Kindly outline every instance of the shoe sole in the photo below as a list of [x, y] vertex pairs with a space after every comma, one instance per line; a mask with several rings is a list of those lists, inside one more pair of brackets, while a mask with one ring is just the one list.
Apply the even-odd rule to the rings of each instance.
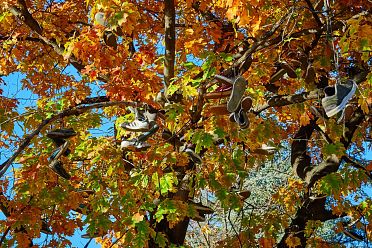
[[241, 104], [241, 108], [246, 112], [247, 112], [251, 109], [253, 101], [252, 100], [250, 97], [246, 97], [242, 100]]
[[326, 115], [329, 117], [331, 117], [335, 115], [339, 112], [343, 110], [346, 106], [348, 101], [351, 99], [354, 94], [356, 90], [356, 86], [355, 82], [353, 82], [353, 86], [350, 92], [344, 98], [340, 104], [335, 108], [328, 112], [326, 112]]
[[227, 108], [230, 113], [236, 111], [241, 103], [241, 101], [248, 84], [246, 80], [242, 77], [239, 77], [234, 81], [232, 93], [227, 104]]

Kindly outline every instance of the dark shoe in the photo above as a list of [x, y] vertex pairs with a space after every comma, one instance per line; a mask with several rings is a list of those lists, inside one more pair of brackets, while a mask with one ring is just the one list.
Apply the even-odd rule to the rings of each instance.
[[242, 98], [246, 89], [248, 85], [248, 82], [241, 76], [240, 76], [234, 80], [233, 89], [228, 102], [227, 104], [227, 108], [230, 113], [235, 112], [239, 107], [241, 103]]
[[252, 193], [248, 190], [244, 190], [246, 191], [242, 191], [238, 192], [238, 194], [243, 201], [247, 199], [251, 194]]
[[53, 139], [53, 140], [56, 139], [56, 140], [61, 139], [65, 139], [70, 138], [77, 135], [77, 133], [71, 128], [64, 128], [60, 129], [55, 129], [47, 133], [47, 137]]
[[71, 175], [65, 170], [61, 161], [57, 160], [53, 160], [49, 165], [50, 168], [58, 175], [67, 180], [69, 180], [71, 177]]
[[282, 76], [286, 73], [284, 69], [280, 68], [273, 74], [272, 74], [269, 80], [270, 84], [272, 84], [279, 80], [281, 77], [282, 79]]
[[196, 212], [196, 214], [193, 218], [192, 216], [191, 219], [198, 222], [202, 222], [205, 221], [205, 215], [209, 214], [213, 214], [214, 212], [214, 210], [208, 207], [203, 205], [200, 203], [196, 203], [190, 200], [189, 203], [191, 205], [195, 208]]
[[70, 150], [68, 148], [69, 142], [67, 141], [66, 140], [62, 146], [60, 146], [54, 150], [52, 154], [49, 158], [50, 161], [55, 160], [57, 160], [63, 155]]
[[322, 104], [328, 117], [334, 116], [345, 108], [347, 103], [352, 97], [354, 94], [356, 89], [356, 85], [354, 81], [349, 79], [346, 83], [342, 84], [337, 84], [333, 86], [327, 86], [324, 90], [325, 96], [322, 100]]

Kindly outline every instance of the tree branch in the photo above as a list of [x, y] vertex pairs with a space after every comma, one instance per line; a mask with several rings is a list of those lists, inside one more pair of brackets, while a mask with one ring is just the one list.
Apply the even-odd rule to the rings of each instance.
[[305, 0], [305, 1], [307, 4], [312, 14], [318, 25], [318, 26], [322, 26], [323, 24], [319, 18], [319, 17], [316, 12], [311, 2], [309, 1], [311, 0]]
[[174, 0], [165, 0], [164, 3], [164, 15], [165, 37], [165, 50], [164, 73], [164, 82], [166, 87], [170, 85], [171, 79], [174, 78], [174, 73], [175, 51], [175, 9]]

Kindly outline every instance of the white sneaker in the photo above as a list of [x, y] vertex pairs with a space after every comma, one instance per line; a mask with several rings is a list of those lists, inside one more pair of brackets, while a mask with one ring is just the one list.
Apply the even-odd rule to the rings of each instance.
[[146, 142], [138, 142], [138, 141], [134, 139], [135, 140], [123, 140], [121, 143], [121, 147], [122, 149], [139, 150], [145, 150], [149, 148], [150, 146], [151, 145]]
[[132, 122], [128, 123], [122, 123], [120, 126], [125, 129], [131, 131], [135, 132], [139, 132], [148, 131], [150, 129], [149, 122], [137, 119]]

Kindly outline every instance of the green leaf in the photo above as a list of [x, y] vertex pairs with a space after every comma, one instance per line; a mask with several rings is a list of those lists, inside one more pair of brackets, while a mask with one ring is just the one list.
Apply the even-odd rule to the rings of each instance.
[[192, 142], [197, 145], [196, 146], [195, 151], [196, 153], [200, 153], [201, 150], [204, 146], [204, 148], [208, 148], [212, 146], [213, 144], [213, 137], [212, 135], [201, 130], [199, 130], [195, 132], [192, 137]]

